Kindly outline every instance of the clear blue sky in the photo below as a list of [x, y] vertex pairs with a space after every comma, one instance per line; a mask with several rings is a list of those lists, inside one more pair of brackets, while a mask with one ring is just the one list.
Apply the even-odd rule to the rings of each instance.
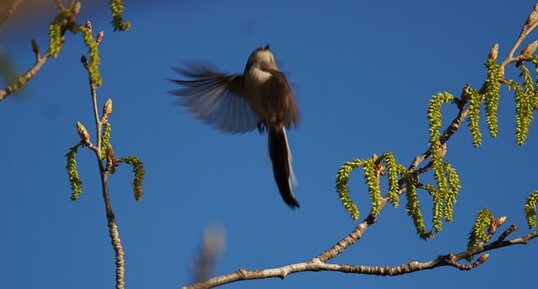
[[[483, 63], [492, 44], [500, 42], [500, 58], [507, 54], [535, 2], [529, 1], [267, 1], [169, 1], [149, 6], [141, 1], [126, 1], [125, 17], [133, 22], [133, 29], [124, 33], [112, 33], [107, 7], [84, 9], [79, 19], [92, 18], [95, 30], [105, 30], [105, 38], [101, 46], [103, 86], [98, 91], [100, 104], [110, 97], [114, 102], [112, 141], [117, 155], [138, 155], [145, 163], [144, 200], [135, 203], [130, 188], [130, 167], [122, 167], [110, 179], [112, 199], [126, 253], [126, 280], [128, 288], [176, 288], [192, 280], [191, 263], [198, 250], [202, 233], [207, 224], [221, 224], [226, 232], [226, 250], [214, 269], [216, 274], [228, 273], [240, 268], [259, 269], [308, 260], [350, 232], [356, 225], [342, 208], [333, 187], [336, 171], [344, 161], [392, 151], [405, 166], [427, 147], [426, 106], [431, 95], [441, 90], [459, 94], [464, 83], [479, 87], [485, 74]], [[78, 61], [87, 52], [79, 35], [68, 35], [65, 47], [57, 60], [51, 60], [20, 94], [0, 103], [0, 288], [112, 288], [114, 280], [114, 266], [94, 156], [88, 151], [80, 151], [78, 162], [85, 189], [79, 200], [72, 203], [63, 154], [78, 140], [74, 124], [79, 120], [94, 132], [86, 73]], [[466, 247], [467, 235], [478, 210], [487, 207], [521, 228], [514, 236], [527, 232], [522, 210], [525, 197], [538, 187], [536, 165], [538, 161], [538, 133], [534, 124], [525, 146], [514, 145], [513, 94], [503, 91], [500, 108], [500, 135], [497, 139], [485, 138], [482, 147], [473, 149], [469, 132], [462, 130], [450, 140], [447, 158], [458, 170], [463, 186], [455, 210], [455, 220], [430, 242], [419, 240], [404, 209], [386, 208], [361, 241], [331, 262], [372, 265], [396, 265], [414, 260], [426, 261], [449, 252], [460, 252]], [[288, 133], [299, 185], [295, 191], [302, 208], [292, 211], [282, 203], [274, 183], [266, 146], [266, 136], [255, 133], [233, 136], [210, 128], [174, 104], [175, 98], [165, 92], [177, 88], [165, 79], [177, 77], [170, 68], [179, 65], [181, 60], [207, 59], [226, 72], [241, 72], [251, 50], [268, 43], [294, 85], [302, 117], [300, 127]], [[345, 288], [452, 288], [456, 286], [486, 288], [527, 287], [538, 266], [538, 241], [526, 246], [512, 247], [492, 252], [488, 263], [467, 273], [447, 267], [393, 278], [323, 272], [294, 274], [285, 280], [276, 279], [235, 283], [224, 288]], [[55, 15], [52, 9], [37, 20], [18, 26], [7, 23], [0, 34], [0, 47], [22, 71], [34, 62], [29, 39], [36, 38], [45, 50], [48, 21]], [[363, 212], [369, 211], [362, 175], [357, 172], [350, 183], [351, 193]], [[454, 117], [455, 108], [443, 110], [447, 119]], [[429, 201], [423, 201], [424, 213], [429, 216]]]

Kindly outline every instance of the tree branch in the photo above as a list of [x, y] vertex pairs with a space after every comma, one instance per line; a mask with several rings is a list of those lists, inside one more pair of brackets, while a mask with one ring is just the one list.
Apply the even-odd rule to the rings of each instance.
[[[42, 67], [52, 55], [51, 52], [50, 47], [44, 55], [40, 56], [39, 52], [39, 48], [34, 40], [32, 43], [32, 49], [35, 55], [36, 61], [34, 65], [26, 72], [17, 78], [17, 80], [3, 89], [0, 89], [0, 101], [4, 100], [8, 96], [18, 90], [34, 77], [38, 73]], [[80, 2], [74, 2], [73, 0], [70, 10], [70, 16], [69, 20], [62, 24], [60, 31], [62, 38], [68, 29], [73, 32], [76, 32], [78, 24], [74, 22], [80, 11]], [[62, 13], [60, 8], [60, 14]]]
[[100, 119], [99, 115], [97, 99], [96, 86], [91, 77], [87, 60], [85, 56], [82, 56], [81, 61], [88, 74], [90, 90], [97, 134], [97, 145], [89, 147], [95, 152], [99, 169], [102, 191], [105, 207], [109, 235], [115, 255], [116, 277], [115, 289], [124, 289], [125, 285], [125, 264], [124, 251], [114, 213], [112, 208], [108, 185], [108, 177], [110, 170], [113, 166], [108, 163], [111, 162], [115, 162], [109, 158], [106, 158], [107, 163], [105, 166], [103, 163], [102, 153], [101, 149], [102, 131], [103, 122], [107, 120], [106, 118]]
[[33, 67], [32, 67], [26, 72], [17, 78], [15, 82], [9, 85], [4, 89], [0, 90], [0, 101], [4, 100], [7, 96], [13, 93], [23, 86], [27, 82], [33, 78], [47, 61], [50, 57], [47, 51], [46, 55], [40, 56], [36, 56], [36, 61]]
[[252, 270], [240, 269], [233, 273], [216, 277], [202, 282], [183, 287], [181, 289], [192, 289], [211, 288], [230, 283], [242, 280], [248, 280], [270, 278], [279, 278], [283, 279], [292, 273], [305, 272], [330, 271], [336, 272], [383, 276], [394, 276], [412, 273], [418, 271], [435, 269], [437, 267], [450, 266], [460, 270], [470, 270], [484, 263], [489, 258], [489, 254], [481, 255], [475, 262], [466, 264], [457, 263], [461, 260], [477, 254], [509, 246], [516, 245], [526, 244], [531, 240], [538, 237], [538, 232], [535, 231], [526, 235], [506, 241], [502, 240], [497, 240], [486, 245], [468, 250], [458, 253], [450, 253], [441, 255], [434, 259], [426, 262], [413, 261], [396, 266], [374, 266], [325, 263], [317, 257], [307, 262], [290, 264], [282, 267], [250, 271]]
[[[344, 238], [337, 242], [334, 246], [320, 254], [316, 258], [323, 262], [327, 261], [335, 257], [346, 250], [350, 246], [360, 239], [366, 231], [368, 227], [376, 222], [376, 218], [372, 215], [368, 215], [366, 219], [359, 224], [355, 229]], [[383, 208], [387, 201], [387, 199], [383, 197], [382, 201], [381, 208]]]
[[[458, 129], [465, 120], [470, 110], [464, 106], [467, 104], [467, 98], [463, 96], [466, 92], [462, 91], [462, 96], [460, 97], [459, 110], [457, 115], [443, 132], [440, 139], [440, 143], [441, 145], [445, 144]], [[524, 25], [524, 26], [518, 38], [505, 59], [501, 62], [500, 67], [501, 76], [504, 72], [507, 65], [521, 61], [521, 57], [514, 57], [515, 51], [519, 48], [521, 44], [530, 33], [535, 30], [538, 25], [538, 20], [530, 26]], [[419, 165], [425, 160], [431, 156], [433, 148], [429, 147], [424, 153], [415, 157], [412, 163], [409, 167], [409, 172], [414, 172]], [[483, 96], [485, 92], [485, 81], [478, 92]]]

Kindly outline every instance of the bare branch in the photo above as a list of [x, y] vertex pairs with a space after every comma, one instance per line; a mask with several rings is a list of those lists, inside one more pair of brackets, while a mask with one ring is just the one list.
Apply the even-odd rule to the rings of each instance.
[[305, 272], [330, 271], [336, 272], [383, 276], [394, 276], [412, 273], [417, 271], [433, 269], [437, 267], [450, 266], [460, 270], [470, 270], [477, 267], [489, 259], [489, 254], [485, 254], [479, 257], [475, 262], [467, 264], [457, 263], [461, 260], [473, 255], [492, 250], [514, 245], [526, 244], [531, 240], [538, 237], [538, 232], [533, 232], [521, 237], [506, 241], [495, 241], [487, 245], [481, 247], [455, 254], [451, 253], [439, 256], [432, 260], [424, 262], [413, 261], [396, 266], [373, 266], [341, 264], [331, 264], [323, 262], [317, 257], [308, 262], [296, 263], [288, 265], [282, 267], [251, 271], [244, 269], [240, 269], [233, 273], [216, 277], [202, 282], [183, 287], [181, 289], [190, 289], [213, 288], [222, 285], [242, 280], [249, 280], [271, 278], [278, 278], [283, 279], [292, 273]]
[[[323, 262], [327, 261], [335, 257], [344, 251], [350, 246], [360, 239], [369, 226], [375, 223], [376, 219], [373, 215], [368, 215], [368, 217], [363, 221], [350, 233], [344, 238], [339, 241], [335, 245], [318, 256], [316, 258]], [[383, 208], [387, 201], [385, 197], [382, 201], [381, 208]]]
[[40, 57], [36, 56], [36, 61], [33, 67], [31, 67], [28, 71], [23, 74], [13, 83], [8, 86], [4, 89], [0, 90], [0, 101], [4, 100], [7, 96], [18, 90], [21, 87], [27, 82], [32, 79], [47, 61], [50, 57], [48, 53]]
[[[522, 30], [518, 38], [514, 44], [512, 48], [505, 59], [503, 61], [500, 66], [501, 66], [501, 72], [504, 73], [504, 69], [508, 64], [520, 61], [520, 59], [515, 58], [514, 55], [516, 51], [520, 46], [524, 40], [538, 25], [538, 21], [534, 20], [535, 21], [529, 21], [531, 17], [530, 16], [528, 20], [527, 18], [527, 23], [523, 26]], [[531, 16], [537, 12], [538, 4], [537, 4], [531, 13]]]

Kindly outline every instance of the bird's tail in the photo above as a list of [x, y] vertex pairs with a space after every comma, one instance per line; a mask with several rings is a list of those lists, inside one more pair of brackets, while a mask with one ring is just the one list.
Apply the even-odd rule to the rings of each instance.
[[291, 152], [290, 152], [286, 134], [285, 127], [270, 127], [268, 130], [268, 135], [269, 153], [272, 163], [274, 177], [283, 200], [291, 208], [298, 208], [299, 204], [294, 195], [292, 190], [292, 186], [295, 182], [295, 178], [293, 173]]

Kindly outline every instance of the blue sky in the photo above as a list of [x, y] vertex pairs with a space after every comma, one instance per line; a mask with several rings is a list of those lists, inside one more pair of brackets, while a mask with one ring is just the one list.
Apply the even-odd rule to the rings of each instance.
[[[466, 82], [479, 88], [485, 75], [483, 63], [492, 44], [500, 43], [500, 57], [507, 55], [535, 1], [518, 1], [508, 5], [503, 1], [242, 1], [167, 1], [149, 6], [141, 1], [126, 1], [125, 17], [133, 22], [133, 29], [124, 33], [111, 32], [107, 7], [83, 9], [79, 19], [92, 18], [94, 29], [106, 31], [101, 48], [103, 85], [98, 91], [100, 104], [110, 97], [114, 102], [112, 141], [117, 155], [138, 155], [145, 163], [144, 200], [135, 203], [130, 188], [130, 167], [122, 167], [110, 179], [111, 196], [126, 253], [126, 280], [128, 288], [175, 288], [188, 283], [192, 277], [191, 267], [205, 226], [219, 223], [226, 231], [226, 246], [214, 274], [229, 273], [240, 268], [259, 269], [308, 260], [332, 245], [356, 227], [340, 204], [333, 186], [336, 172], [344, 161], [392, 151], [405, 166], [427, 147], [426, 106], [431, 95], [443, 90], [458, 95]], [[107, 288], [114, 283], [114, 266], [94, 157], [89, 151], [80, 151], [78, 161], [85, 192], [73, 203], [64, 167], [66, 150], [78, 140], [74, 124], [79, 120], [93, 132], [93, 119], [86, 73], [78, 61], [87, 51], [79, 35], [69, 35], [58, 59], [50, 60], [21, 93], [0, 103], [0, 230], [0, 288]], [[534, 124], [526, 144], [518, 147], [514, 141], [514, 95], [503, 90], [500, 107], [500, 137], [493, 139], [486, 137], [481, 148], [473, 149], [469, 132], [461, 129], [450, 142], [447, 158], [459, 172], [463, 187], [455, 209], [455, 220], [431, 241], [419, 240], [404, 209], [385, 208], [377, 224], [369, 229], [362, 240], [331, 262], [372, 265], [396, 265], [414, 260], [426, 261], [449, 252], [461, 252], [465, 247], [468, 233], [478, 209], [487, 208], [521, 227], [513, 236], [528, 232], [522, 210], [525, 197], [537, 187], [538, 135]], [[241, 73], [251, 50], [268, 43], [294, 86], [302, 117], [299, 127], [288, 134], [299, 185], [295, 191], [302, 208], [292, 211], [281, 201], [274, 183], [266, 146], [266, 136], [255, 132], [242, 135], [227, 135], [198, 121], [174, 103], [175, 97], [165, 93], [177, 87], [165, 79], [177, 77], [171, 69], [183, 60], [207, 59], [224, 71]], [[261, 280], [229, 284], [225, 288], [317, 288], [358, 286], [368, 288], [452, 288], [456, 283], [471, 287], [525, 287], [538, 264], [536, 241], [528, 245], [493, 251], [487, 264], [467, 273], [447, 268], [396, 277], [377, 277], [324, 272], [295, 274], [285, 279]], [[45, 50], [47, 39], [47, 24], [54, 15], [53, 9], [24, 25], [7, 22], [0, 33], [0, 47], [22, 71], [34, 62], [29, 39], [36, 38]], [[366, 189], [358, 171], [350, 182], [351, 195], [364, 213], [369, 209]], [[451, 106], [443, 111], [447, 121], [457, 113]], [[425, 215], [429, 216], [429, 203], [424, 198]], [[535, 33], [526, 42], [538, 38]]]

